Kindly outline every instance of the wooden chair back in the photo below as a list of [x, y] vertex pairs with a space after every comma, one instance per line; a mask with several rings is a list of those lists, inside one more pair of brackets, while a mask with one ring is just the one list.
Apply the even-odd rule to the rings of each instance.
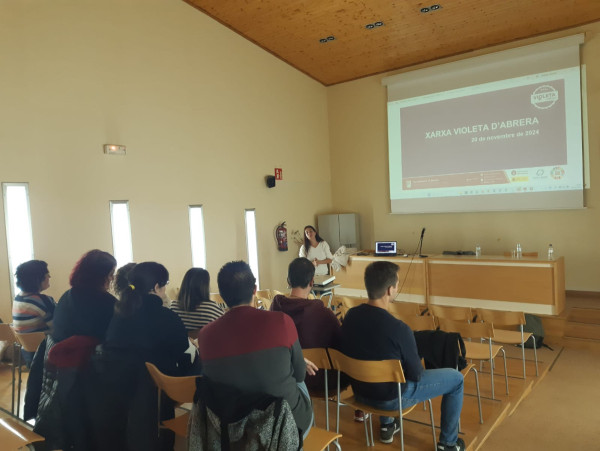
[[519, 326], [525, 324], [525, 316], [523, 312], [501, 311], [481, 309], [478, 309], [478, 319], [484, 322], [492, 323], [494, 327], [499, 326]]
[[45, 438], [30, 430], [15, 420], [7, 418], [2, 418], [0, 421], [0, 436], [1, 450], [8, 451], [28, 449], [26, 445], [39, 442], [44, 442]]
[[309, 360], [315, 364], [319, 369], [331, 370], [331, 364], [327, 352], [325, 348], [305, 348], [307, 349], [302, 349], [303, 357]]
[[332, 348], [328, 348], [327, 351], [330, 357], [333, 369], [343, 372], [352, 378], [359, 381], [373, 383], [390, 382], [401, 383], [405, 383], [405, 378], [401, 364], [399, 360], [366, 361], [354, 359]]
[[219, 293], [210, 293], [209, 297], [210, 299], [211, 300], [217, 303], [223, 304], [227, 304], [225, 302]]
[[392, 315], [396, 314], [404, 316], [418, 316], [421, 314], [419, 304], [410, 302], [394, 301], [389, 303], [388, 310]]
[[267, 289], [263, 289], [265, 290], [257, 290], [256, 293], [256, 297], [260, 299], [265, 299], [269, 300], [272, 299], [271, 292], [271, 290]]
[[1, 323], [0, 324], [0, 341], [6, 341], [10, 343], [15, 343], [13, 342], [17, 341], [12, 328], [9, 324]]
[[159, 389], [165, 392], [167, 396], [177, 403], [189, 403], [193, 402], [196, 389], [196, 380], [198, 376], [194, 376], [174, 377], [166, 375], [159, 371], [155, 365], [147, 361], [145, 364], [153, 380]]
[[430, 304], [428, 308], [432, 315], [437, 318], [452, 319], [450, 320], [468, 322], [472, 321], [473, 315], [472, 311], [470, 307], [446, 306], [434, 305]]
[[462, 338], [493, 338], [494, 334], [492, 324], [488, 323], [468, 323], [461, 321], [457, 321], [450, 319], [438, 317], [437, 319], [441, 330], [448, 332], [459, 332]]
[[25, 351], [30, 352], [36, 352], [41, 342], [46, 338], [46, 334], [43, 332], [21, 333], [16, 332], [13, 328], [14, 335], [21, 346]]
[[407, 324], [413, 331], [428, 330], [436, 330], [437, 327], [433, 316], [426, 315], [424, 316], [408, 316], [397, 319], [399, 319]]

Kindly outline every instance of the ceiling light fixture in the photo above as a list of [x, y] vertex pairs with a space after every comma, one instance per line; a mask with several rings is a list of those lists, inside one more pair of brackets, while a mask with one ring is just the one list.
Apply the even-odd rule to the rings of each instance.
[[334, 41], [336, 39], [335, 36], [332, 35], [328, 36], [329, 37], [319, 39], [319, 42], [325, 44], [323, 43], [328, 43], [330, 41]]
[[431, 10], [427, 7], [424, 7], [420, 9], [420, 12], [423, 13], [427, 13]]
[[378, 21], [374, 23], [375, 28], [376, 27], [380, 27], [384, 25], [384, 22], [382, 21]]
[[432, 11], [438, 10], [442, 7], [441, 6], [440, 4], [435, 4], [430, 7], [431, 12]]

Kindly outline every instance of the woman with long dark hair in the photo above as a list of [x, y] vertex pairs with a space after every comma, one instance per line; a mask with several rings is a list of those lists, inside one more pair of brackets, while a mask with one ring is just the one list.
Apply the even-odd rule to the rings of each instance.
[[196, 335], [202, 327], [220, 317], [224, 314], [224, 307], [220, 304], [210, 300], [210, 275], [205, 269], [199, 268], [191, 268], [186, 273], [182, 281], [177, 300], [171, 302], [170, 308], [180, 316], [189, 335]]
[[113, 279], [116, 266], [116, 260], [111, 254], [97, 249], [88, 252], [82, 256], [73, 269], [70, 278], [71, 289], [64, 293], [57, 305], [54, 316], [53, 330], [51, 334], [55, 343], [76, 335], [96, 337], [100, 342], [104, 341], [106, 330], [113, 315], [116, 298], [108, 292]]
[[325, 275], [329, 273], [329, 269], [328, 265], [334, 260], [328, 243], [320, 237], [315, 228], [308, 224], [304, 229], [304, 244], [300, 247], [299, 257], [304, 257], [311, 261], [315, 267], [315, 275]]

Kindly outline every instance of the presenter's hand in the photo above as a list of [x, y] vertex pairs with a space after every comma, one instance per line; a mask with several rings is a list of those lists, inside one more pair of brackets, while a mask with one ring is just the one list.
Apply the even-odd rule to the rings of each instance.
[[315, 258], [312, 262], [315, 267], [319, 266], [318, 265], [318, 260]]
[[314, 376], [318, 370], [318, 368], [314, 363], [309, 360], [305, 358], [304, 358], [306, 365], [306, 371], [308, 375]]

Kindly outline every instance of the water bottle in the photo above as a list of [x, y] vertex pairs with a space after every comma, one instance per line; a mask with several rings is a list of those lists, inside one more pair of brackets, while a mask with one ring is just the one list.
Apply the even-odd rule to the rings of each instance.
[[476, 257], [480, 257], [481, 255], [481, 248], [479, 244], [476, 244], [475, 249], [475, 255]]
[[548, 260], [553, 260], [554, 258], [554, 249], [551, 243], [548, 248]]
[[521, 259], [522, 257], [522, 249], [520, 243], [517, 243], [516, 248], [516, 257], [517, 259]]

